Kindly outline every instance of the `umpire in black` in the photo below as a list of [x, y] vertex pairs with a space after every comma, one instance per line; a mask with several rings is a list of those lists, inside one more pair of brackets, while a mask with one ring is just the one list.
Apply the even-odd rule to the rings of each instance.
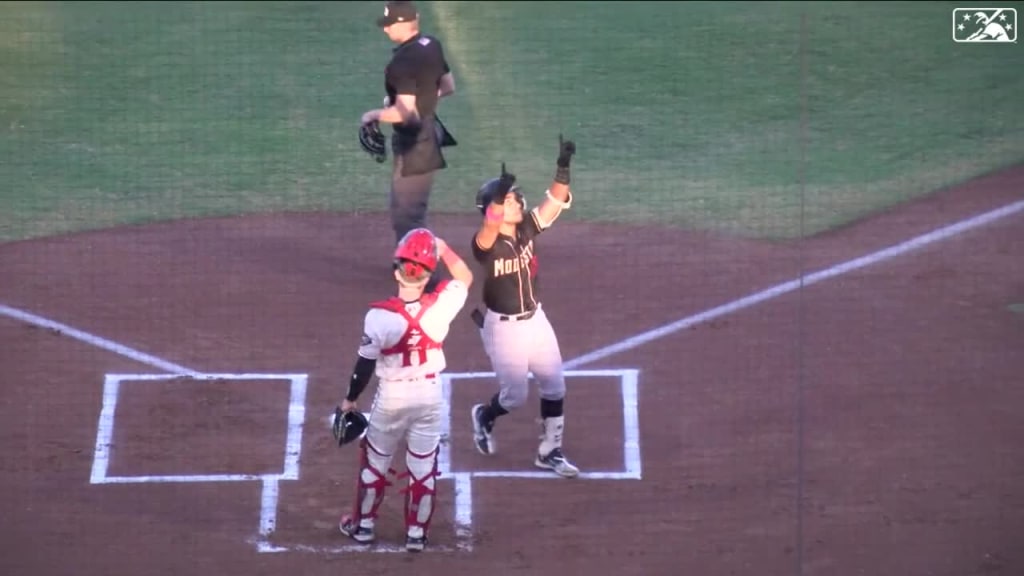
[[[440, 99], [455, 92], [455, 82], [438, 38], [420, 32], [418, 11], [411, 1], [392, 1], [385, 4], [384, 13], [376, 23], [396, 45], [385, 71], [385, 107], [368, 111], [362, 117], [362, 124], [374, 121], [392, 124], [392, 142], [393, 169], [389, 205], [396, 244], [409, 230], [426, 226], [426, 215], [435, 172], [448, 167], [441, 148], [457, 143], [437, 117], [436, 110]], [[436, 284], [436, 273], [432, 284]]]

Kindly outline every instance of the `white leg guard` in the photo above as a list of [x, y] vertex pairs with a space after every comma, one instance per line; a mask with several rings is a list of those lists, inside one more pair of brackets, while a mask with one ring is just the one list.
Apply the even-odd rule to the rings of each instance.
[[435, 507], [435, 478], [439, 475], [437, 459], [439, 446], [427, 454], [417, 454], [409, 450], [406, 456], [407, 472], [402, 475], [409, 477], [408, 486], [402, 490], [406, 496], [405, 504], [406, 524], [409, 537], [422, 538], [426, 537]]
[[362, 454], [360, 472], [358, 480], [356, 500], [352, 517], [359, 526], [372, 528], [385, 494], [386, 488], [392, 484], [387, 479], [386, 473], [396, 473], [389, 468], [392, 456], [380, 453], [364, 438], [361, 443]]
[[546, 418], [542, 420], [542, 429], [541, 442], [538, 451], [541, 456], [549, 454], [552, 450], [562, 447], [562, 441], [564, 429], [564, 416]]

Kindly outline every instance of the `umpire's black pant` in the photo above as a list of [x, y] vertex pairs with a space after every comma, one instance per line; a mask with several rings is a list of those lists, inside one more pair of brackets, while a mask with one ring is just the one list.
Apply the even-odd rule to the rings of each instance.
[[[436, 171], [431, 171], [421, 174], [402, 176], [403, 155], [395, 155], [389, 201], [392, 227], [395, 234], [396, 245], [408, 231], [414, 229], [427, 227], [426, 218], [434, 177]], [[445, 265], [441, 261], [426, 288], [428, 292], [433, 290], [441, 278], [440, 271]]]
[[426, 227], [426, 216], [435, 173], [434, 171], [408, 176], [402, 176], [403, 155], [394, 158], [390, 197], [390, 206], [391, 220], [397, 244], [406, 233], [415, 228]]

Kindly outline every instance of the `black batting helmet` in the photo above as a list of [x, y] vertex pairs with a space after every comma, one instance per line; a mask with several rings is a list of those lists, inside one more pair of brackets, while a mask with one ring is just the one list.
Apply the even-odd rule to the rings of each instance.
[[[476, 206], [482, 215], [486, 212], [487, 206], [491, 203], [493, 198], [497, 191], [500, 178], [496, 177], [485, 182], [478, 191], [476, 197]], [[512, 185], [511, 192], [515, 194], [524, 212], [526, 211], [526, 201], [524, 196], [518, 185]]]

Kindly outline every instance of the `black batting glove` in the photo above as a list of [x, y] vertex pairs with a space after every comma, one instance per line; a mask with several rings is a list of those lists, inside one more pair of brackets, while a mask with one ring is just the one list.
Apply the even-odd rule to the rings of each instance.
[[572, 157], [576, 151], [575, 143], [571, 140], [563, 140], [561, 133], [559, 136], [559, 155], [557, 161], [557, 168], [555, 177], [555, 181], [562, 184], [569, 185], [570, 181], [570, 172], [569, 168]]
[[503, 162], [500, 176], [496, 193], [492, 199], [492, 203], [496, 204], [503, 205], [506, 197], [514, 185], [516, 180], [516, 176], [507, 172], [505, 163]]
[[572, 157], [576, 152], [576, 146], [573, 140], [563, 140], [561, 133], [559, 136], [559, 155], [557, 161], [557, 166], [566, 168], [569, 167]]

